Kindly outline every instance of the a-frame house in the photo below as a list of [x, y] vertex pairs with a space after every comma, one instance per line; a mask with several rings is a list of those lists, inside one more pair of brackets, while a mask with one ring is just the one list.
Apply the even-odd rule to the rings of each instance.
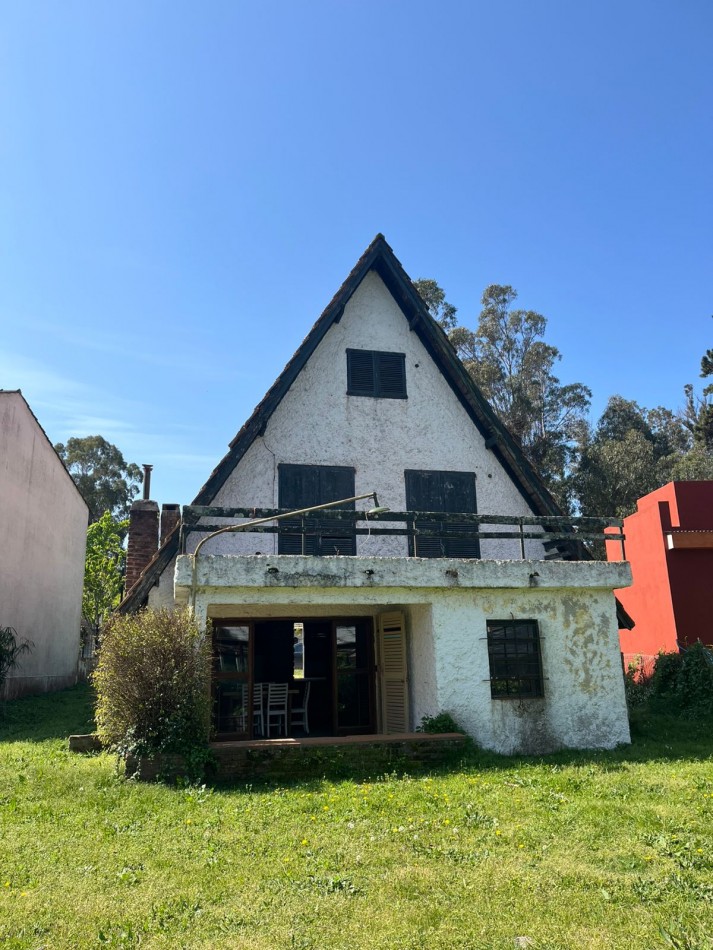
[[[119, 610], [189, 603], [201, 622], [211, 621], [215, 660], [214, 703], [216, 736], [234, 739], [289, 732], [331, 735], [402, 732], [416, 728], [423, 717], [448, 710], [482, 745], [507, 752], [590, 746], [607, 747], [629, 740], [613, 589], [628, 584], [628, 566], [576, 558], [583, 550], [549, 493], [523, 453], [471, 379], [382, 235], [377, 235], [181, 518], [171, 505], [161, 528], [162, 543], [145, 568], [131, 553], [144, 550], [147, 531], [157, 545], [159, 512], [152, 501], [137, 503], [130, 531], [131, 586]], [[269, 517], [279, 512], [293, 516], [209, 538], [218, 528]], [[335, 502], [340, 505], [304, 515], [301, 510]]]

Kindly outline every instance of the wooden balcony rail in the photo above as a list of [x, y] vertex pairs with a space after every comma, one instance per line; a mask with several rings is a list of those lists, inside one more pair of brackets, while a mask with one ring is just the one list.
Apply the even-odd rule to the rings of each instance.
[[[334, 536], [336, 527], [348, 536], [403, 537], [409, 538], [410, 550], [415, 550], [415, 538], [470, 538], [479, 540], [518, 540], [520, 558], [526, 559], [525, 541], [541, 541], [548, 552], [546, 559], [588, 560], [599, 554], [603, 541], [618, 541], [621, 545], [621, 558], [625, 560], [623, 521], [615, 518], [551, 516], [515, 516], [463, 513], [400, 511], [370, 514], [365, 511], [332, 509], [275, 523], [253, 526], [246, 529], [245, 534], [274, 534], [311, 537]], [[180, 551], [185, 554], [187, 539], [192, 533], [209, 534], [233, 523], [271, 517], [286, 513], [285, 509], [237, 508], [206, 506], [184, 506], [180, 534]]]

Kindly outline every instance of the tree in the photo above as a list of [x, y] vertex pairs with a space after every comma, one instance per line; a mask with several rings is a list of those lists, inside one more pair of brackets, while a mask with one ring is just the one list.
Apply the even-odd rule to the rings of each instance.
[[[692, 447], [676, 467], [675, 477], [683, 479], [713, 479], [713, 391], [713, 382], [704, 387], [701, 397], [696, 395], [692, 384], [688, 384], [684, 387], [685, 403], [681, 418], [682, 423], [692, 437]], [[708, 349], [701, 359], [700, 370], [700, 378], [713, 377], [713, 350]]]
[[95, 637], [110, 614], [120, 602], [123, 590], [126, 553], [122, 543], [128, 526], [128, 521], [116, 521], [107, 510], [103, 515], [88, 527], [84, 584], [82, 596], [82, 612], [85, 619], [90, 625]]
[[713, 376], [713, 349], [708, 349], [701, 360], [701, 369], [700, 376], [704, 377]]
[[[713, 453], [713, 404], [709, 401], [713, 394], [713, 382], [704, 388], [697, 419], [693, 430], [694, 442], [706, 452]], [[701, 359], [700, 377], [705, 378], [713, 376], [713, 349], [708, 349]]]
[[83, 438], [70, 438], [66, 444], [58, 443], [54, 447], [90, 508], [90, 519], [93, 523], [107, 510], [118, 520], [128, 517], [130, 506], [143, 480], [143, 474], [135, 463], [126, 463], [120, 450], [101, 436], [97, 435]]
[[482, 308], [476, 329], [472, 330], [457, 323], [456, 308], [446, 302], [444, 292], [435, 281], [420, 280], [416, 285], [431, 313], [448, 333], [449, 339], [466, 368], [511, 433], [516, 437], [552, 492], [566, 509], [570, 506], [570, 476], [582, 435], [591, 398], [591, 391], [581, 383], [563, 384], [554, 373], [555, 364], [562, 358], [558, 349], [543, 340], [547, 324], [545, 316], [532, 311], [513, 308], [518, 293], [509, 285], [490, 285], [482, 295]]
[[589, 432], [582, 446], [578, 468], [573, 480], [580, 510], [584, 515], [625, 517], [635, 511], [638, 499], [676, 477], [676, 469], [691, 448], [691, 436], [682, 419], [665, 407], [646, 409], [634, 401], [616, 395], [611, 397], [593, 433]]
[[640, 431], [632, 427], [619, 439], [600, 439], [596, 437], [583, 449], [580, 463], [574, 479], [580, 510], [583, 515], [623, 518], [635, 510], [637, 499], [663, 484], [658, 477], [653, 443]]
[[457, 308], [445, 300], [445, 293], [435, 280], [422, 278], [415, 280], [414, 285], [427, 307], [431, 316], [437, 321], [446, 332], [452, 331], [457, 326]]

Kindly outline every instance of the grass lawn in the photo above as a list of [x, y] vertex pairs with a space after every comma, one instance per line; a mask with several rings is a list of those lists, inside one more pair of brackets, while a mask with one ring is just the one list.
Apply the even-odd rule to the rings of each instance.
[[55, 695], [12, 702], [0, 709], [0, 944], [3, 950], [106, 947], [197, 948], [450, 950], [454, 948], [514, 948], [516, 937], [530, 937], [532, 948], [713, 948], [713, 729], [708, 725], [640, 715], [632, 747], [608, 753], [566, 753], [538, 759], [508, 759], [473, 752], [457, 770], [429, 775], [373, 777], [369, 782], [316, 780], [288, 787], [180, 788], [124, 781], [111, 755], [83, 756], [67, 752], [67, 735], [91, 730], [90, 694], [84, 687]]

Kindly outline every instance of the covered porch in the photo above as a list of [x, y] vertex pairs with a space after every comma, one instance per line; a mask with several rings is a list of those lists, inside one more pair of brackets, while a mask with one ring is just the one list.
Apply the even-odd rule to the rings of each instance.
[[[629, 741], [613, 589], [630, 583], [629, 564], [588, 561], [489, 561], [477, 559], [233, 554], [202, 556], [195, 565], [190, 554], [177, 558], [175, 577], [176, 601], [194, 604], [196, 620], [212, 629], [239, 659], [229, 660], [229, 672], [216, 660], [213, 689], [239, 694], [228, 698], [243, 712], [239, 735], [225, 729], [217, 738], [226, 742], [301, 740], [319, 734], [324, 738], [413, 734], [424, 717], [447, 712], [483, 747], [506, 753], [538, 753], [560, 748], [608, 747]], [[300, 681], [321, 683], [309, 691], [309, 733], [298, 725], [290, 738], [291, 714], [271, 719], [261, 736], [254, 715], [257, 685], [269, 681], [286, 683], [300, 700]], [[494, 640], [510, 622], [527, 631], [527, 640], [513, 640], [516, 653], [502, 672], [502, 641]], [[296, 675], [296, 625], [302, 624], [302, 676]], [[532, 657], [537, 657], [537, 687], [532, 680]], [[225, 717], [233, 716], [226, 697]]]
[[[210, 612], [213, 661], [213, 727], [217, 741], [251, 741], [274, 742], [374, 734], [381, 731], [403, 731], [408, 728], [404, 616], [395, 612], [375, 615], [353, 606], [327, 611], [309, 603], [284, 609], [273, 607], [267, 615], [256, 604], [234, 617], [225, 617], [217, 605]], [[376, 671], [385, 667], [384, 653], [391, 668], [390, 693], [400, 692], [401, 710], [383, 708], [383, 690]]]

